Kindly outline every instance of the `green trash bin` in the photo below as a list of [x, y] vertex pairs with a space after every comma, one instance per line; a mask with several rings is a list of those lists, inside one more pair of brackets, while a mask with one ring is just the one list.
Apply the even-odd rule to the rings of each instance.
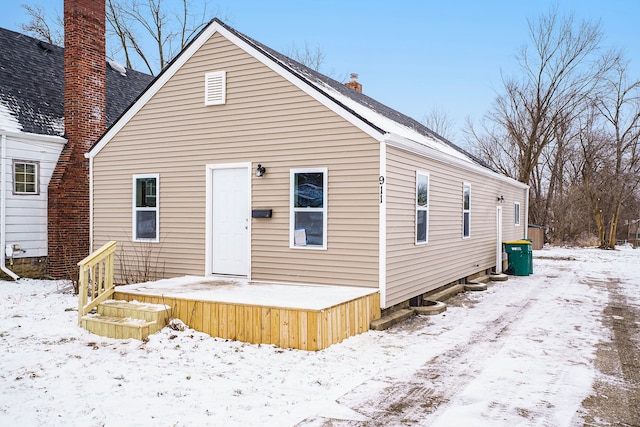
[[533, 273], [532, 250], [532, 243], [527, 240], [517, 240], [515, 241], [503, 242], [508, 258], [508, 270], [511, 270], [516, 276], [526, 276]]

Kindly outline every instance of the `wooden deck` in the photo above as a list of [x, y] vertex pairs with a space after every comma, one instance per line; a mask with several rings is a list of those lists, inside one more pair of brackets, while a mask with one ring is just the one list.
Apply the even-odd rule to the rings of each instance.
[[379, 290], [368, 288], [264, 283], [195, 277], [184, 277], [140, 284], [116, 287], [114, 299], [167, 305], [171, 307], [172, 317], [178, 318], [191, 328], [217, 337], [257, 344], [272, 344], [279, 347], [306, 350], [321, 350], [352, 336], [369, 330], [370, 322], [381, 317]]

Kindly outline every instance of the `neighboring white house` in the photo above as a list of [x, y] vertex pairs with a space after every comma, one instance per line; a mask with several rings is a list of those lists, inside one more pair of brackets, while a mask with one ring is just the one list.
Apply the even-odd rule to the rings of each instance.
[[7, 130], [5, 115], [0, 113], [0, 132], [2, 155], [1, 170], [1, 199], [2, 205], [1, 220], [2, 246], [3, 258], [10, 269], [17, 258], [29, 258], [34, 271], [42, 269], [47, 255], [47, 188], [57, 161], [66, 141], [64, 137], [23, 133], [19, 129]]
[[[0, 220], [0, 268], [6, 274], [15, 278], [19, 276], [38, 277], [45, 275], [47, 251], [47, 204], [48, 186], [61, 153], [66, 143], [64, 124], [64, 95], [64, 49], [16, 32], [0, 28], [0, 197], [1, 201]], [[143, 90], [151, 80], [151, 76], [129, 70], [121, 74], [120, 67], [107, 67], [107, 125], [112, 124]]]

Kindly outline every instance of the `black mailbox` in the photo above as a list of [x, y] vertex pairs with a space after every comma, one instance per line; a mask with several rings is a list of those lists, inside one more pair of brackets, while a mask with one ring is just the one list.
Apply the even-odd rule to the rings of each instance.
[[272, 209], [253, 209], [252, 212], [252, 218], [271, 218], [272, 216]]

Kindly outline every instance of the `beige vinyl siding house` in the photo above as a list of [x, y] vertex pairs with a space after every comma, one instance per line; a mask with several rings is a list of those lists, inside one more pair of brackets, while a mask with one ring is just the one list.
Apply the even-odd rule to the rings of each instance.
[[[526, 201], [526, 188], [508, 188], [485, 174], [469, 170], [395, 147], [388, 147], [387, 152], [387, 285], [386, 301], [388, 305], [393, 305], [484, 270], [491, 269], [496, 266], [496, 254], [498, 242], [523, 238], [523, 229], [507, 224], [509, 218], [513, 218], [513, 214], [505, 204], [497, 201], [499, 195], [508, 200]], [[429, 200], [427, 242], [420, 244], [414, 242], [415, 225], [416, 171], [429, 173]], [[463, 217], [463, 185], [471, 183], [469, 238], [464, 236]], [[503, 229], [501, 239], [498, 235], [497, 223], [498, 207], [502, 210]]]
[[[121, 259], [132, 259], [151, 249], [162, 277], [189, 275], [245, 277], [253, 281], [350, 286], [379, 289], [383, 309], [470, 275], [495, 268], [500, 272], [501, 241], [526, 237], [527, 186], [496, 173], [413, 120], [258, 43], [215, 19], [169, 66], [90, 151], [92, 185], [92, 241], [94, 249], [111, 240], [120, 241]], [[419, 175], [428, 176], [428, 205], [417, 210], [416, 183]], [[463, 239], [463, 186], [470, 184], [469, 237]], [[416, 218], [427, 218], [426, 235], [420, 237]], [[514, 204], [519, 202], [522, 218], [518, 227], [514, 223]], [[149, 235], [142, 232], [143, 217], [150, 221]], [[264, 176], [255, 176], [259, 164], [265, 168]], [[502, 227], [498, 227], [498, 211], [502, 211]]]
[[[142, 107], [93, 160], [93, 239], [95, 248], [111, 239], [124, 243], [125, 250], [132, 251], [132, 228], [131, 201], [133, 197], [132, 176], [136, 174], [159, 174], [159, 245], [162, 249], [158, 262], [167, 277], [206, 274], [206, 166], [249, 163], [251, 172], [259, 162], [267, 166], [266, 177], [250, 177], [251, 207], [273, 209], [272, 219], [250, 218], [251, 238], [251, 279], [256, 280], [376, 287], [378, 280], [378, 143], [218, 34], [214, 34]], [[291, 168], [310, 168], [327, 167], [329, 188], [327, 238], [331, 250], [321, 251], [289, 248], [289, 176]], [[204, 102], [204, 77], [207, 72], [224, 69], [226, 76], [226, 104], [206, 106]]]

